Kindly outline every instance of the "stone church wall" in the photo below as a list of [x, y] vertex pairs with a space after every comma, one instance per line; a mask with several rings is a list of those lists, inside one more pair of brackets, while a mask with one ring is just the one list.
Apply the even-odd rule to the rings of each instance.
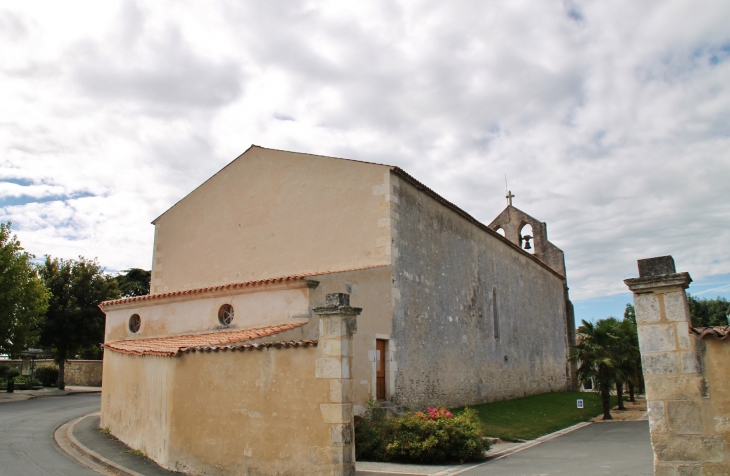
[[394, 219], [393, 280], [394, 311], [393, 336], [398, 344], [397, 361], [396, 401], [413, 409], [431, 405], [457, 406], [519, 397], [553, 391], [564, 391], [567, 387], [567, 343], [564, 281], [522, 252], [509, 246], [404, 180], [392, 175], [391, 193], [394, 197]]

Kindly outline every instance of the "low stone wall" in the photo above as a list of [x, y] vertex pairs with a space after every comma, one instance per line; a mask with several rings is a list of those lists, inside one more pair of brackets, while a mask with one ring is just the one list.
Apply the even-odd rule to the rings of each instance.
[[[65, 384], [68, 386], [79, 386], [102, 387], [102, 374], [103, 364], [101, 360], [71, 360], [66, 362], [65, 369]], [[6, 361], [0, 361], [0, 363], [6, 363], [17, 369], [23, 375], [29, 375], [31, 360], [8, 360]], [[42, 359], [33, 361], [34, 368], [50, 366], [57, 368], [58, 366], [51, 359]]]

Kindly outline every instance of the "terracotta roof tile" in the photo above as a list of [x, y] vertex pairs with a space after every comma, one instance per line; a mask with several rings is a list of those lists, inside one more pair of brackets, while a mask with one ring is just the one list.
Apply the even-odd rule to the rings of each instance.
[[243, 342], [273, 335], [302, 326], [307, 322], [284, 324], [254, 329], [231, 331], [224, 331], [211, 333], [129, 340], [124, 340], [105, 343], [102, 348], [117, 352], [134, 355], [176, 356], [183, 352], [194, 351], [198, 349], [209, 350], [222, 350], [226, 345]]
[[145, 295], [107, 301], [98, 304], [101, 308], [141, 301], [145, 301], [157, 299], [212, 292], [224, 290], [250, 287], [302, 280], [315, 276], [345, 272], [371, 269], [389, 266], [388, 264], [383, 264], [342, 270], [322, 271], [296, 274], [287, 276], [270, 278], [266, 279], [232, 283], [223, 285], [199, 288], [163, 293]]
[[273, 347], [278, 348], [318, 346], [318, 340], [301, 340], [299, 341], [285, 341], [265, 342], [249, 344], [221, 345], [191, 347], [184, 350], [185, 353], [198, 352], [215, 352], [232, 350], [231, 351], [259, 350]]
[[715, 326], [711, 327], [690, 328], [690, 332], [696, 335], [701, 339], [708, 337], [714, 337], [720, 340], [724, 340], [730, 336], [730, 326]]

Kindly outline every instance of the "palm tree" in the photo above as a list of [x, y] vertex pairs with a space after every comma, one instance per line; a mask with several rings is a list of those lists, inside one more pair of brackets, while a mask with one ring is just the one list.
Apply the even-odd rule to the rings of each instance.
[[641, 387], [643, 380], [643, 374], [641, 362], [641, 356], [639, 348], [638, 332], [635, 320], [625, 317], [620, 326], [623, 337], [623, 360], [621, 364], [621, 369], [624, 375], [629, 388], [629, 401], [636, 402], [635, 395], [635, 386]]
[[624, 380], [625, 376], [621, 366], [624, 360], [625, 340], [621, 327], [621, 323], [615, 318], [606, 318], [593, 323], [583, 320], [582, 327], [578, 329], [579, 343], [574, 348], [569, 360], [579, 362], [580, 366], [577, 371], [578, 378], [584, 383], [592, 379], [595, 384], [595, 390], [601, 394], [604, 421], [612, 419], [610, 412], [610, 393], [616, 383]]

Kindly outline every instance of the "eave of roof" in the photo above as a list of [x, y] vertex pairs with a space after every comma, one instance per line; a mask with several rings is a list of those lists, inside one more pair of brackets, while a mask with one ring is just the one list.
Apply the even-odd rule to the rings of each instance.
[[720, 340], [724, 340], [730, 336], [730, 326], [712, 326], [710, 327], [706, 327], [690, 328], [690, 332], [695, 335], [701, 339], [704, 339], [710, 337], [714, 337]]
[[269, 326], [261, 328], [186, 335], [137, 339], [130, 339], [110, 342], [103, 344], [103, 348], [113, 351], [130, 355], [177, 356], [184, 352], [220, 350], [231, 344], [239, 343], [274, 335], [303, 326], [308, 322], [301, 322]]
[[279, 284], [295, 283], [299, 281], [303, 281], [302, 286], [313, 287], [317, 287], [318, 283], [316, 280], [307, 279], [312, 277], [338, 273], [365, 270], [386, 267], [390, 264], [382, 264], [369, 266], [339, 270], [312, 272], [243, 282], [238, 282], [221, 285], [162, 293], [144, 295], [101, 302], [98, 306], [104, 311], [110, 307], [124, 306], [138, 304], [142, 305], [149, 301], [171, 299], [196, 295], [195, 298], [204, 297], [205, 294], [212, 295], [218, 293], [244, 290], [250, 288], [264, 287]]

